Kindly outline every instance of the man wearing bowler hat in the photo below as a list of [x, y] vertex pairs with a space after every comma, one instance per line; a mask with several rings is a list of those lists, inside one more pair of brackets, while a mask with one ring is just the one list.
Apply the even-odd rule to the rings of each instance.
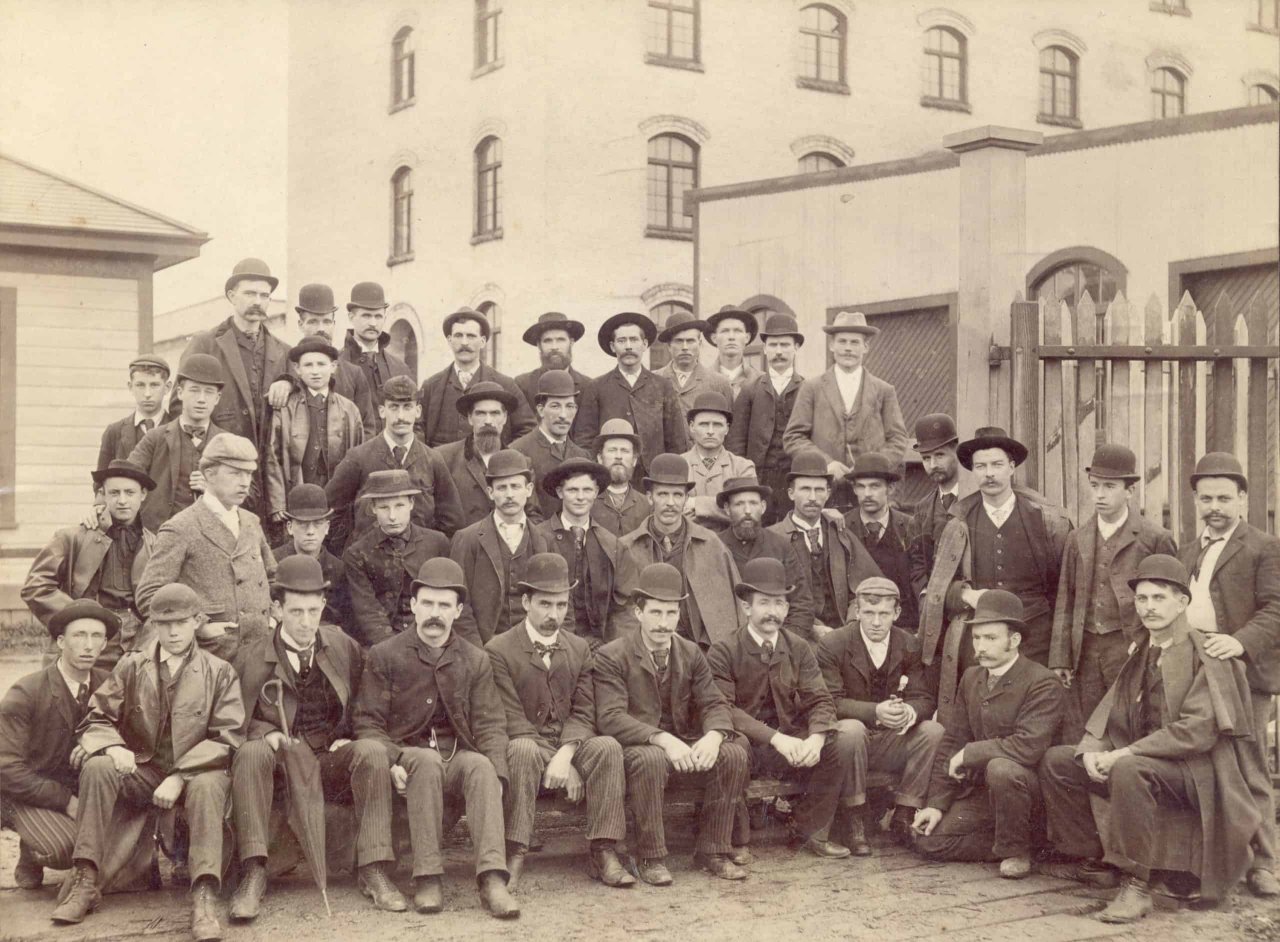
[[744, 381], [733, 400], [733, 415], [725, 445], [729, 450], [750, 460], [755, 464], [760, 481], [771, 488], [778, 499], [766, 509], [765, 524], [771, 526], [785, 517], [788, 509], [780, 498], [785, 493], [790, 462], [784, 444], [784, 433], [804, 378], [794, 368], [797, 351], [805, 341], [793, 315], [775, 312], [769, 315], [760, 334], [766, 368], [765, 372]]
[[58, 652], [56, 660], [45, 668], [17, 679], [0, 700], [0, 808], [4, 823], [19, 835], [18, 860], [14, 873], [15, 884], [22, 889], [37, 889], [42, 885], [44, 868], [63, 870], [71, 867], [76, 830], [78, 773], [86, 754], [76, 746], [75, 731], [89, 709], [90, 697], [107, 677], [107, 670], [94, 667], [107, 643], [118, 635], [122, 624], [116, 614], [87, 599], [76, 600], [59, 609], [46, 623]]
[[132, 360], [128, 368], [128, 388], [136, 403], [135, 411], [105, 427], [101, 440], [97, 468], [102, 471], [113, 459], [126, 459], [144, 435], [165, 421], [164, 397], [170, 388], [170, 366], [164, 358], [154, 354], [143, 354]]
[[656, 338], [657, 330], [652, 320], [642, 313], [623, 312], [608, 318], [599, 329], [597, 340], [604, 352], [617, 359], [617, 367], [595, 379], [581, 395], [579, 412], [573, 434], [574, 440], [583, 448], [590, 447], [606, 422], [617, 417], [628, 421], [641, 442], [637, 466], [639, 472], [646, 472], [651, 461], [661, 453], [681, 453], [688, 448], [687, 420], [680, 406], [679, 398], [670, 382], [645, 368], [642, 361], [644, 353]]
[[731, 387], [730, 403], [735, 400], [745, 382], [760, 376], [761, 372], [744, 360], [745, 349], [756, 339], [758, 325], [755, 316], [732, 305], [726, 305], [708, 318], [704, 333], [707, 339], [718, 351], [713, 367], [716, 373], [727, 380]]
[[956, 501], [974, 492], [976, 488], [972, 473], [960, 464], [957, 453], [959, 438], [953, 418], [943, 413], [923, 415], [916, 423], [914, 447], [933, 486], [928, 495], [917, 503], [912, 514], [912, 537], [911, 554], [912, 580], [918, 598], [923, 592], [933, 568], [935, 549], [949, 515], [949, 511]]
[[845, 520], [850, 530], [863, 544], [883, 575], [893, 581], [900, 589], [901, 611], [896, 625], [914, 634], [919, 622], [919, 609], [917, 592], [912, 579], [909, 551], [911, 540], [911, 517], [891, 505], [895, 486], [901, 478], [899, 471], [886, 457], [876, 452], [867, 452], [858, 456], [847, 479], [852, 482], [857, 507], [846, 514]]
[[669, 315], [662, 329], [657, 335], [657, 342], [666, 344], [670, 355], [669, 361], [654, 372], [671, 383], [680, 401], [681, 411], [686, 414], [700, 395], [706, 392], [721, 393], [727, 402], [732, 400], [733, 390], [728, 380], [701, 363], [701, 352], [703, 344], [703, 334], [708, 322], [697, 318], [692, 312], [680, 309]]
[[352, 287], [346, 309], [350, 326], [346, 334], [340, 358], [360, 369], [364, 374], [375, 408], [383, 404], [383, 385], [393, 378], [402, 376], [410, 378], [415, 374], [401, 358], [387, 350], [392, 337], [383, 330], [388, 306], [382, 285], [375, 282], [361, 282]]
[[493, 510], [488, 494], [485, 472], [491, 457], [503, 448], [503, 430], [519, 399], [496, 382], [474, 382], [457, 398], [456, 407], [471, 430], [465, 438], [442, 445], [437, 451], [445, 463], [458, 493], [464, 526], [475, 523]]
[[885, 455], [896, 467], [905, 457], [908, 439], [895, 387], [865, 370], [864, 363], [872, 339], [880, 329], [870, 325], [862, 312], [841, 312], [822, 330], [828, 335], [835, 364], [818, 378], [806, 379], [799, 391], [784, 434], [784, 444], [790, 455], [813, 446], [828, 456], [828, 471], [833, 477], [833, 505], [845, 514], [855, 506], [852, 487], [846, 479], [858, 455], [874, 450]]
[[540, 486], [547, 473], [566, 460], [590, 458], [588, 452], [570, 440], [569, 435], [578, 411], [578, 390], [571, 375], [564, 370], [551, 370], [543, 373], [538, 382], [534, 405], [539, 424], [513, 441], [509, 447], [526, 457], [534, 474], [534, 490], [535, 512], [538, 520], [549, 519], [559, 512], [559, 500]]
[[299, 484], [290, 491], [286, 506], [286, 528], [289, 539], [272, 549], [272, 555], [278, 564], [295, 555], [306, 556], [316, 560], [321, 567], [327, 586], [325, 593], [324, 622], [349, 630], [352, 626], [347, 578], [344, 562], [325, 548], [325, 540], [329, 532], [332, 516], [323, 487], [313, 484]]
[[579, 393], [590, 383], [590, 378], [573, 368], [573, 346], [584, 335], [585, 327], [581, 322], [571, 319], [559, 312], [546, 312], [524, 331], [522, 338], [525, 343], [535, 347], [539, 351], [540, 366], [532, 371], [516, 376], [514, 380], [529, 407], [534, 408], [538, 382], [542, 374], [550, 370], [564, 370], [570, 374]]
[[516, 889], [533, 832], [535, 804], [539, 791], [564, 791], [571, 802], [586, 799], [589, 875], [610, 887], [632, 886], [636, 879], [624, 869], [614, 848], [625, 836], [623, 753], [616, 739], [597, 735], [591, 649], [587, 641], [566, 630], [571, 590], [570, 571], [561, 555], [546, 552], [532, 557], [520, 585], [525, 618], [520, 624], [490, 640], [485, 647], [491, 659], [495, 682], [506, 714], [509, 778], [505, 810], [509, 890]]
[[755, 468], [751, 461], [726, 450], [724, 443], [733, 417], [728, 399], [717, 393], [701, 393], [693, 407], [686, 413], [692, 446], [683, 456], [689, 464], [692, 487], [686, 511], [696, 522], [718, 532], [727, 525], [727, 517], [717, 503], [717, 496], [730, 478], [755, 477]]
[[626, 419], [610, 419], [604, 423], [591, 448], [596, 461], [608, 471], [608, 482], [592, 511], [592, 519], [617, 537], [622, 537], [640, 526], [649, 515], [651, 508], [647, 498], [634, 484], [634, 474], [641, 448], [640, 440]]

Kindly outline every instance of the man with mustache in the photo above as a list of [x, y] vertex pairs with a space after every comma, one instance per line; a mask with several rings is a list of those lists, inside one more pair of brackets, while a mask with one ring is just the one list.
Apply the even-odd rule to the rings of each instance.
[[592, 520], [616, 536], [621, 537], [633, 531], [645, 521], [651, 509], [648, 499], [632, 484], [640, 448], [640, 440], [627, 420], [621, 418], [606, 420], [592, 445], [598, 463], [608, 471], [608, 481], [592, 508]]
[[744, 356], [747, 347], [755, 340], [758, 328], [755, 316], [732, 305], [726, 305], [708, 318], [704, 333], [708, 341], [718, 349], [713, 370], [729, 382], [732, 391], [729, 397], [731, 403], [736, 399], [745, 383], [761, 375], [760, 371], [745, 361]]
[[956, 501], [974, 492], [976, 488], [972, 473], [961, 466], [957, 454], [959, 438], [954, 421], [948, 414], [935, 413], [923, 416], [916, 423], [914, 449], [918, 452], [925, 471], [934, 486], [930, 493], [916, 504], [912, 514], [912, 540], [910, 550], [912, 581], [918, 599], [924, 591], [933, 568], [936, 544], [949, 517], [949, 511]]
[[755, 477], [755, 468], [751, 461], [726, 450], [724, 443], [733, 417], [728, 399], [716, 393], [702, 393], [687, 414], [690, 436], [693, 446], [683, 455], [690, 466], [692, 487], [686, 511], [697, 523], [716, 531], [723, 530], [729, 521], [715, 499], [730, 478]]
[[696, 318], [692, 312], [680, 309], [674, 312], [667, 318], [662, 330], [657, 336], [657, 342], [666, 344], [670, 354], [670, 360], [654, 373], [670, 381], [679, 399], [682, 412], [687, 413], [701, 394], [705, 392], [721, 393], [727, 402], [732, 399], [733, 390], [727, 379], [702, 364], [703, 331], [708, 327], [707, 322]]
[[350, 631], [352, 627], [348, 583], [345, 564], [325, 548], [324, 543], [329, 532], [332, 515], [323, 488], [313, 484], [300, 484], [289, 492], [286, 507], [286, 525], [288, 540], [272, 549], [272, 555], [278, 564], [295, 555], [304, 555], [316, 560], [321, 567], [327, 586], [325, 593], [324, 621]]
[[590, 383], [590, 378], [573, 368], [573, 346], [584, 335], [585, 327], [581, 322], [571, 319], [559, 312], [546, 312], [524, 331], [522, 338], [524, 342], [539, 349], [540, 367], [513, 378], [529, 407], [534, 407], [538, 380], [548, 370], [564, 370], [570, 374], [579, 393]]
[[571, 374], [562, 370], [550, 370], [543, 373], [538, 383], [533, 405], [538, 417], [538, 425], [513, 441], [510, 447], [524, 455], [533, 471], [535, 514], [538, 521], [551, 519], [560, 511], [559, 500], [540, 486], [546, 475], [565, 460], [590, 458], [588, 452], [570, 440], [569, 435], [578, 411], [578, 391]]
[[891, 505], [895, 485], [902, 477], [884, 456], [873, 451], [857, 456], [848, 479], [852, 482], [857, 508], [847, 513], [845, 519], [851, 533], [861, 541], [883, 575], [898, 585], [902, 609], [896, 625], [914, 634], [919, 623], [919, 610], [916, 591], [913, 585], [909, 552], [911, 540], [911, 520], [909, 516]]
[[464, 438], [441, 446], [437, 450], [447, 468], [458, 492], [464, 526], [470, 526], [493, 511], [484, 475], [491, 457], [502, 449], [503, 430], [517, 403], [517, 398], [495, 382], [475, 382], [457, 399], [456, 407], [472, 431]]
[[[370, 394], [372, 406], [375, 410], [383, 404], [382, 391], [385, 383], [395, 377], [410, 377], [414, 374], [402, 359], [387, 350], [391, 337], [383, 330], [388, 306], [382, 285], [374, 282], [361, 282], [352, 287], [346, 309], [350, 327], [347, 331], [339, 360], [358, 369], [363, 373]], [[380, 424], [375, 411], [370, 436], [376, 434]], [[323, 311], [324, 303], [318, 303], [315, 308]]]

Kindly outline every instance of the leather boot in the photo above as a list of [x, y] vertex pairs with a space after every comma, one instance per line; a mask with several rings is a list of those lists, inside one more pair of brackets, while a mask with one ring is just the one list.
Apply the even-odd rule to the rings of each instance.
[[390, 912], [404, 912], [409, 908], [405, 898], [386, 873], [381, 863], [372, 863], [358, 869], [358, 885], [363, 895], [371, 900], [377, 909]]
[[267, 873], [264, 858], [257, 857], [246, 860], [239, 884], [230, 902], [230, 916], [232, 920], [251, 920], [258, 915], [261, 901], [267, 886]]
[[726, 854], [705, 854], [700, 852], [694, 854], [693, 861], [695, 865], [721, 879], [733, 881], [747, 879], [748, 871], [732, 862]]
[[592, 847], [589, 854], [588, 870], [591, 877], [607, 886], [623, 888], [633, 886], [636, 882], [635, 877], [625, 869], [617, 855], [615, 848], [611, 845]]
[[1138, 921], [1155, 909], [1148, 883], [1131, 877], [1110, 904], [1098, 914], [1098, 920], [1108, 923], [1130, 923]]
[[849, 850], [853, 856], [862, 857], [871, 856], [872, 849], [866, 837], [864, 818], [859, 809], [851, 809], [847, 820], [847, 836], [844, 844]]
[[192, 888], [192, 935], [196, 942], [213, 942], [222, 938], [222, 928], [219, 921], [216, 907], [217, 889], [214, 880], [209, 877], [200, 877]]
[[416, 878], [413, 905], [417, 913], [428, 914], [440, 913], [443, 909], [443, 897], [441, 876], [436, 875]]
[[523, 845], [512, 842], [507, 842], [507, 868], [509, 876], [506, 885], [507, 891], [513, 893], [517, 891], [526, 860], [527, 848]]
[[86, 862], [77, 862], [59, 894], [59, 903], [51, 915], [52, 922], [63, 924], [79, 924], [86, 915], [96, 909], [101, 900], [101, 895], [97, 885], [98, 872], [95, 866]]
[[20, 842], [19, 849], [19, 858], [14, 871], [15, 884], [20, 888], [31, 890], [40, 888], [43, 882], [44, 868], [33, 860], [30, 852], [25, 842]]
[[670, 886], [673, 882], [673, 878], [665, 863], [665, 858], [639, 858], [637, 864], [638, 876], [647, 884], [655, 886]]
[[509, 892], [504, 874], [500, 871], [491, 870], [480, 874], [478, 879], [480, 899], [483, 905], [496, 919], [514, 919], [520, 915], [519, 906]]

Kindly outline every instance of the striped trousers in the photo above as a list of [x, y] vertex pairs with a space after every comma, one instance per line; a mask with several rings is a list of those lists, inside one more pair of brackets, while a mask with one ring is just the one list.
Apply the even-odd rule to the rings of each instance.
[[[587, 814], [586, 839], [619, 841], [625, 837], [625, 783], [622, 748], [613, 737], [598, 736], [583, 741], [573, 757], [573, 765], [583, 779]], [[558, 749], [543, 741], [526, 737], [510, 740], [508, 751], [509, 780], [505, 804], [506, 840], [528, 847], [533, 830], [536, 802], [546, 767]]]
[[76, 830], [75, 820], [63, 811], [29, 805], [6, 799], [8, 818], [32, 862], [50, 869], [69, 869], [72, 865], [72, 852], [75, 844]]
[[405, 796], [409, 817], [414, 877], [442, 875], [444, 870], [441, 848], [441, 834], [445, 795], [455, 796], [461, 792], [465, 805], [465, 813], [475, 854], [475, 871], [477, 876], [491, 870], [507, 874], [502, 801], [502, 785], [493, 765], [485, 755], [459, 747], [447, 761], [435, 748], [405, 747], [397, 762], [408, 774]]
[[642, 858], [661, 858], [667, 856], [663, 815], [663, 802], [668, 780], [674, 775], [680, 783], [697, 785], [703, 787], [703, 800], [697, 839], [697, 851], [704, 854], [724, 854], [732, 851], [732, 833], [736, 806], [746, 787], [749, 777], [749, 759], [747, 750], [741, 744], [726, 741], [721, 746], [715, 766], [706, 772], [677, 773], [662, 748], [655, 745], [623, 746], [623, 759], [629, 805], [635, 820], [637, 855]]

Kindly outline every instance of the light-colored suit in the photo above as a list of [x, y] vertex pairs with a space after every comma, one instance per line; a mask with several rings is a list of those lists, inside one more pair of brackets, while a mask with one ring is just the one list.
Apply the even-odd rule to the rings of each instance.
[[717, 506], [716, 497], [724, 488], [728, 480], [740, 477], [756, 477], [755, 464], [749, 459], [736, 455], [724, 448], [713, 465], [708, 469], [695, 447], [682, 454], [689, 466], [690, 481], [693, 485], [686, 507], [686, 515], [698, 523], [711, 529], [719, 531], [728, 526], [729, 520], [728, 515]]
[[910, 442], [894, 386], [863, 369], [862, 383], [854, 406], [855, 417], [850, 424], [845, 422], [845, 405], [836, 381], [833, 368], [816, 378], [807, 380], [801, 386], [784, 435], [784, 446], [791, 456], [808, 447], [816, 447], [830, 459], [850, 465], [859, 454], [878, 451], [897, 464], [902, 464]]

